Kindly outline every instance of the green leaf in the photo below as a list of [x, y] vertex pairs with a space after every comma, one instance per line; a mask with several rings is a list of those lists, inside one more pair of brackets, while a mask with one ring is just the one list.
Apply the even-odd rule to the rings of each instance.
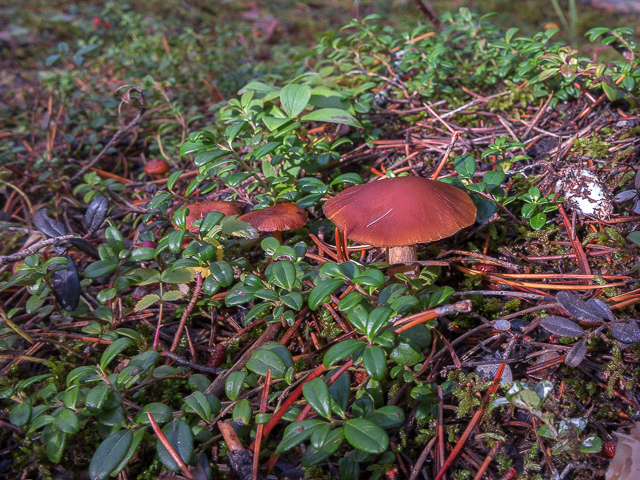
[[301, 118], [302, 121], [311, 121], [343, 124], [358, 128], [363, 128], [362, 124], [354, 117], [344, 110], [333, 108], [325, 108], [313, 111]]
[[100, 363], [101, 368], [104, 369], [108, 366], [111, 361], [116, 358], [119, 353], [129, 346], [133, 344], [132, 340], [128, 338], [120, 338], [115, 341], [106, 349], [101, 358]]
[[288, 84], [281, 89], [280, 96], [281, 105], [287, 116], [291, 118], [297, 117], [305, 108], [308, 104], [309, 100], [311, 97], [311, 88], [305, 85], [295, 84]]
[[239, 371], [230, 373], [225, 382], [225, 391], [227, 396], [230, 400], [235, 401], [239, 396], [245, 380], [248, 375], [246, 371]]
[[461, 177], [466, 178], [471, 178], [475, 172], [476, 168], [476, 163], [474, 158], [468, 154], [457, 156], [454, 160], [454, 167], [456, 171]]
[[205, 422], [209, 422], [211, 418], [211, 408], [205, 394], [199, 391], [196, 391], [185, 399], [185, 404], [189, 407], [199, 415]]
[[24, 403], [19, 403], [12, 408], [9, 418], [10, 423], [19, 427], [25, 425], [30, 421], [32, 413], [32, 408], [31, 404], [27, 402], [22, 402]]
[[[163, 427], [162, 431], [173, 448], [179, 455], [185, 464], [189, 464], [193, 453], [193, 436], [191, 429], [187, 423], [181, 420], [175, 420]], [[177, 472], [181, 470], [171, 455], [158, 439], [156, 446], [158, 456], [163, 464], [170, 470]]]
[[65, 445], [67, 437], [67, 434], [59, 430], [53, 430], [47, 442], [46, 447], [46, 452], [47, 456], [51, 462], [55, 463], [59, 463], [64, 452]]
[[305, 420], [293, 423], [287, 426], [284, 433], [283, 438], [274, 455], [279, 455], [298, 445], [311, 436], [317, 429], [321, 428], [325, 425], [324, 421], [312, 419], [313, 420]]
[[65, 433], [70, 434], [76, 434], [79, 430], [79, 422], [77, 416], [74, 412], [70, 410], [65, 408], [60, 413], [55, 419], [55, 426], [60, 430]]
[[379, 332], [381, 328], [387, 324], [389, 318], [393, 312], [391, 308], [383, 306], [384, 307], [378, 307], [372, 311], [370, 313], [366, 322], [365, 331], [367, 338], [371, 339]]
[[210, 266], [211, 276], [223, 287], [229, 286], [233, 283], [234, 279], [233, 269], [229, 263], [225, 261], [218, 261]]
[[225, 298], [225, 303], [227, 307], [235, 306], [247, 303], [255, 299], [254, 293], [256, 290], [251, 288], [247, 286], [242, 283], [237, 283], [239, 284], [234, 285]]
[[303, 305], [303, 298], [301, 294], [296, 292], [293, 292], [280, 296], [280, 301], [281, 301], [290, 308], [297, 311], [301, 309]]
[[636, 245], [640, 247], [640, 231], [630, 233], [627, 237], [627, 241], [628, 240]]
[[396, 406], [385, 406], [378, 409], [366, 418], [381, 428], [389, 428], [401, 425], [405, 419], [404, 411], [400, 408]]
[[124, 240], [122, 235], [118, 229], [114, 227], [108, 227], [105, 231], [105, 237], [108, 243], [113, 249], [116, 254], [117, 254], [124, 249]]
[[547, 219], [546, 215], [543, 213], [539, 213], [530, 218], [530, 223], [531, 227], [537, 230], [541, 229], [546, 223]]
[[159, 296], [155, 294], [148, 294], [139, 301], [134, 308], [135, 312], [138, 312], [148, 308], [160, 300]]
[[310, 309], [314, 310], [322, 303], [324, 299], [332, 293], [338, 287], [343, 284], [343, 279], [328, 279], [321, 282], [313, 288], [309, 296], [308, 303]]
[[283, 360], [275, 353], [269, 350], [262, 348], [258, 348], [252, 355], [246, 366], [251, 371], [265, 377], [270, 369], [271, 371], [272, 378], [284, 378], [287, 368]]
[[332, 186], [337, 185], [343, 183], [358, 184], [362, 184], [363, 181], [360, 175], [356, 173], [347, 173], [340, 175], [333, 180], [330, 184]]
[[272, 264], [271, 275], [269, 279], [269, 283], [272, 283], [287, 290], [292, 290], [296, 280], [296, 269], [293, 263], [287, 260], [279, 261]]
[[169, 291], [164, 293], [162, 297], [163, 302], [164, 301], [169, 302], [175, 301], [185, 296], [184, 295], [180, 290], [171, 290]]
[[234, 423], [241, 426], [246, 426], [250, 424], [252, 410], [248, 399], [243, 399], [236, 404], [233, 410], [232, 418]]
[[326, 418], [330, 418], [331, 414], [331, 400], [328, 387], [323, 378], [316, 378], [315, 379], [303, 385], [303, 394], [305, 398], [311, 406], [317, 413]]
[[361, 303], [348, 311], [347, 316], [349, 320], [356, 329], [362, 332], [366, 331], [365, 330], [368, 319], [368, 314], [365, 308]]
[[124, 458], [120, 463], [111, 473], [112, 477], [118, 475], [127, 465], [135, 453], [138, 447], [142, 441], [144, 437], [145, 433], [145, 429], [140, 429], [135, 432], [132, 442]]
[[325, 368], [328, 368], [337, 362], [344, 359], [366, 345], [363, 341], [352, 339], [348, 339], [340, 342], [330, 348], [325, 355], [323, 361]]
[[372, 422], [361, 418], [355, 418], [346, 422], [344, 426], [344, 435], [348, 442], [357, 449], [373, 454], [379, 454], [385, 451], [389, 445], [389, 439], [385, 431]]
[[195, 271], [190, 268], [175, 268], [177, 269], [166, 270], [161, 276], [161, 281], [168, 283], [175, 284], [188, 283], [192, 281], [196, 276]]
[[303, 466], [308, 467], [320, 463], [336, 452], [343, 442], [344, 440], [344, 433], [343, 428], [336, 428], [328, 433], [324, 439], [324, 445], [318, 448], [313, 445], [308, 447], [302, 457], [301, 461]]
[[176, 253], [181, 252], [183, 239], [186, 233], [185, 229], [181, 229], [175, 231], [170, 234], [168, 238], [168, 243], [169, 249], [172, 253]]
[[140, 412], [135, 418], [135, 422], [144, 425], [151, 425], [147, 414], [148, 411], [150, 413], [155, 421], [160, 424], [167, 423], [173, 419], [173, 413], [170, 407], [161, 403], [151, 403], [144, 406]]
[[371, 287], [378, 288], [383, 285], [385, 280], [384, 275], [380, 270], [373, 268], [366, 270], [355, 277], [352, 281], [355, 283]]
[[101, 480], [107, 478], [119, 465], [126, 457], [133, 440], [134, 435], [132, 431], [128, 430], [120, 430], [107, 438], [99, 445], [92, 458], [89, 468], [89, 475], [91, 479], [96, 479]]
[[587, 453], [597, 453], [601, 451], [602, 447], [602, 440], [598, 436], [594, 435], [590, 435], [581, 443], [579, 448], [580, 452]]
[[384, 376], [386, 369], [386, 355], [383, 349], [379, 345], [365, 348], [363, 356], [363, 363], [368, 375], [375, 380], [381, 380]]
[[85, 279], [86, 278], [92, 279], [101, 277], [110, 273], [114, 271], [117, 267], [117, 263], [112, 263], [111, 261], [101, 260], [96, 262], [95, 262], [88, 265], [84, 272]]

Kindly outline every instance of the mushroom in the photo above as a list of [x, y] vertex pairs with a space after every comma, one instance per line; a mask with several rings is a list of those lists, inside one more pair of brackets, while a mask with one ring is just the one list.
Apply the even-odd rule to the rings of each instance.
[[170, 170], [170, 166], [168, 162], [162, 159], [151, 159], [145, 164], [144, 168], [144, 172], [149, 175], [154, 176], [161, 176]]
[[237, 218], [240, 220], [249, 223], [257, 230], [261, 232], [271, 232], [274, 237], [282, 244], [282, 237], [280, 232], [288, 230], [295, 230], [301, 228], [306, 224], [308, 217], [307, 212], [296, 205], [291, 203], [282, 203], [262, 209], [253, 211]]
[[408, 176], [392, 178], [350, 187], [324, 204], [323, 210], [327, 217], [347, 236], [353, 240], [378, 247], [387, 247], [387, 262], [391, 265], [417, 261], [416, 244], [434, 241], [451, 236], [461, 229], [474, 223], [476, 218], [476, 207], [469, 197], [461, 190], [449, 184], [417, 177]]
[[615, 455], [606, 473], [606, 480], [637, 480], [640, 476], [640, 422], [636, 422], [628, 435], [619, 429], [614, 434], [619, 440], [616, 447]]
[[239, 215], [241, 212], [235, 203], [224, 201], [204, 201], [202, 202], [196, 202], [187, 206], [189, 213], [186, 219], [186, 225], [189, 230], [194, 233], [198, 231], [198, 227], [193, 225], [194, 222], [203, 218], [211, 212], [216, 211], [222, 213], [226, 216]]

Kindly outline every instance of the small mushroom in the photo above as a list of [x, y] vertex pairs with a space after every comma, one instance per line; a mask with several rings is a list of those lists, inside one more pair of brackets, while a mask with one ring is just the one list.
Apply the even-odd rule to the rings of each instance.
[[157, 177], [162, 176], [167, 172], [168, 172], [170, 168], [170, 164], [166, 161], [162, 159], [151, 159], [145, 164], [144, 168], [144, 172], [149, 175]]
[[186, 219], [186, 225], [188, 230], [194, 233], [198, 231], [198, 227], [193, 225], [194, 222], [205, 217], [211, 212], [217, 211], [224, 214], [225, 216], [239, 215], [241, 212], [236, 204], [232, 202], [222, 201], [205, 201], [201, 202], [196, 202], [187, 206], [189, 213]]
[[469, 196], [459, 189], [449, 184], [417, 177], [398, 177], [350, 187], [324, 204], [323, 210], [327, 217], [350, 239], [377, 247], [387, 247], [387, 261], [390, 265], [409, 263], [417, 260], [416, 244], [435, 241], [452, 235], [475, 222], [476, 216], [476, 208]]
[[282, 203], [262, 209], [253, 211], [237, 218], [240, 220], [249, 223], [257, 230], [261, 232], [271, 232], [274, 237], [282, 244], [281, 231], [294, 230], [302, 228], [306, 224], [308, 217], [307, 212], [294, 204], [288, 203]]

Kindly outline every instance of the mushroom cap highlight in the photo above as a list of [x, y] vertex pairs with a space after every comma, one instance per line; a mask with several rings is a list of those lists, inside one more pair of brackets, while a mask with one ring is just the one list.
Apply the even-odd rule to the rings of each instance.
[[472, 225], [476, 218], [476, 207], [468, 195], [452, 185], [417, 177], [409, 176], [381, 180], [370, 183], [350, 187], [324, 204], [323, 211], [330, 220], [351, 239], [362, 243], [380, 247], [405, 246], [434, 241], [451, 236], [463, 228]]
[[282, 203], [262, 209], [255, 210], [237, 218], [240, 220], [249, 223], [257, 230], [263, 232], [270, 232], [291, 230], [295, 230], [301, 228], [306, 224], [308, 217], [307, 212], [296, 205], [291, 203]]
[[169, 171], [171, 165], [166, 161], [162, 159], [150, 159], [145, 165], [143, 169], [145, 173], [150, 175], [157, 176], [162, 175]]
[[188, 229], [193, 232], [197, 231], [198, 227], [192, 225], [195, 221], [206, 217], [208, 213], [215, 211], [222, 213], [226, 216], [239, 215], [241, 212], [237, 205], [233, 202], [221, 201], [204, 201], [200, 202], [196, 202], [188, 205], [189, 213], [186, 219], [186, 224]]

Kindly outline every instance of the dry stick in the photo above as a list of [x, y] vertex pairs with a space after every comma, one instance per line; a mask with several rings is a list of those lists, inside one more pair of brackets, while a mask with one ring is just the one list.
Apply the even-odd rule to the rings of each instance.
[[[255, 441], [253, 464], [253, 480], [257, 480], [258, 478], [259, 457], [262, 439], [263, 437], [264, 424], [260, 423], [257, 427]], [[263, 389], [260, 404], [259, 413], [263, 415], [266, 411], [268, 400], [269, 389], [271, 378], [271, 369], [269, 369], [265, 379], [265, 385]]]
[[147, 415], [150, 422], [153, 430], [157, 437], [179, 467], [183, 475], [189, 480], [194, 480], [186, 465], [180, 456], [175, 450], [162, 431], [150, 412], [147, 412]]
[[431, 449], [435, 443], [437, 437], [433, 437], [426, 446], [418, 459], [414, 465], [409, 480], [416, 480], [425, 461]]
[[117, 131], [104, 148], [88, 164], [83, 167], [74, 175], [69, 180], [70, 183], [74, 181], [85, 173], [99, 161], [113, 145], [117, 143], [124, 135], [132, 129], [140, 124], [146, 111], [146, 106], [143, 91], [138, 88], [134, 87], [129, 89], [123, 97], [123, 100], [119, 106], [119, 110], [123, 103], [128, 103], [129, 100], [125, 101], [125, 97], [130, 97], [131, 91], [136, 91], [140, 96], [139, 101], [141, 105], [140, 109], [134, 118], [127, 124]]
[[202, 278], [201, 273], [197, 273], [196, 284], [194, 290], [193, 295], [191, 300], [187, 306], [184, 311], [176, 332], [173, 343], [170, 349], [170, 352], [175, 352], [179, 344], [181, 335], [186, 323], [187, 319], [194, 307], [200, 295], [202, 288], [203, 282]]
[[450, 143], [438, 167], [432, 176], [432, 180], [436, 181], [448, 159], [451, 152], [460, 135], [457, 131], [454, 131], [451, 136]]
[[[476, 412], [463, 433], [455, 447], [447, 459], [435, 478], [435, 480], [441, 480], [449, 468], [460, 453], [466, 441], [484, 413], [487, 407], [481, 407]], [[486, 393], [484, 398], [484, 402], [487, 403], [490, 397], [497, 389], [502, 375], [507, 364], [501, 363], [494, 378], [493, 384]]]
[[23, 259], [38, 252], [42, 248], [62, 242], [72, 238], [76, 237], [76, 235], [66, 235], [63, 236], [52, 238], [36, 243], [25, 249], [14, 254], [9, 255], [5, 256], [0, 256], [0, 266], [18, 261]]
[[563, 207], [562, 204], [558, 204], [559, 210], [563, 218], [564, 224], [570, 239], [573, 249], [578, 260], [578, 262], [581, 272], [586, 275], [591, 275], [591, 270], [587, 258], [580, 242], [577, 238], [569, 220]]
[[481, 480], [491, 461], [495, 456], [498, 452], [502, 445], [501, 441], [496, 441], [496, 442], [485, 459], [473, 480]]

